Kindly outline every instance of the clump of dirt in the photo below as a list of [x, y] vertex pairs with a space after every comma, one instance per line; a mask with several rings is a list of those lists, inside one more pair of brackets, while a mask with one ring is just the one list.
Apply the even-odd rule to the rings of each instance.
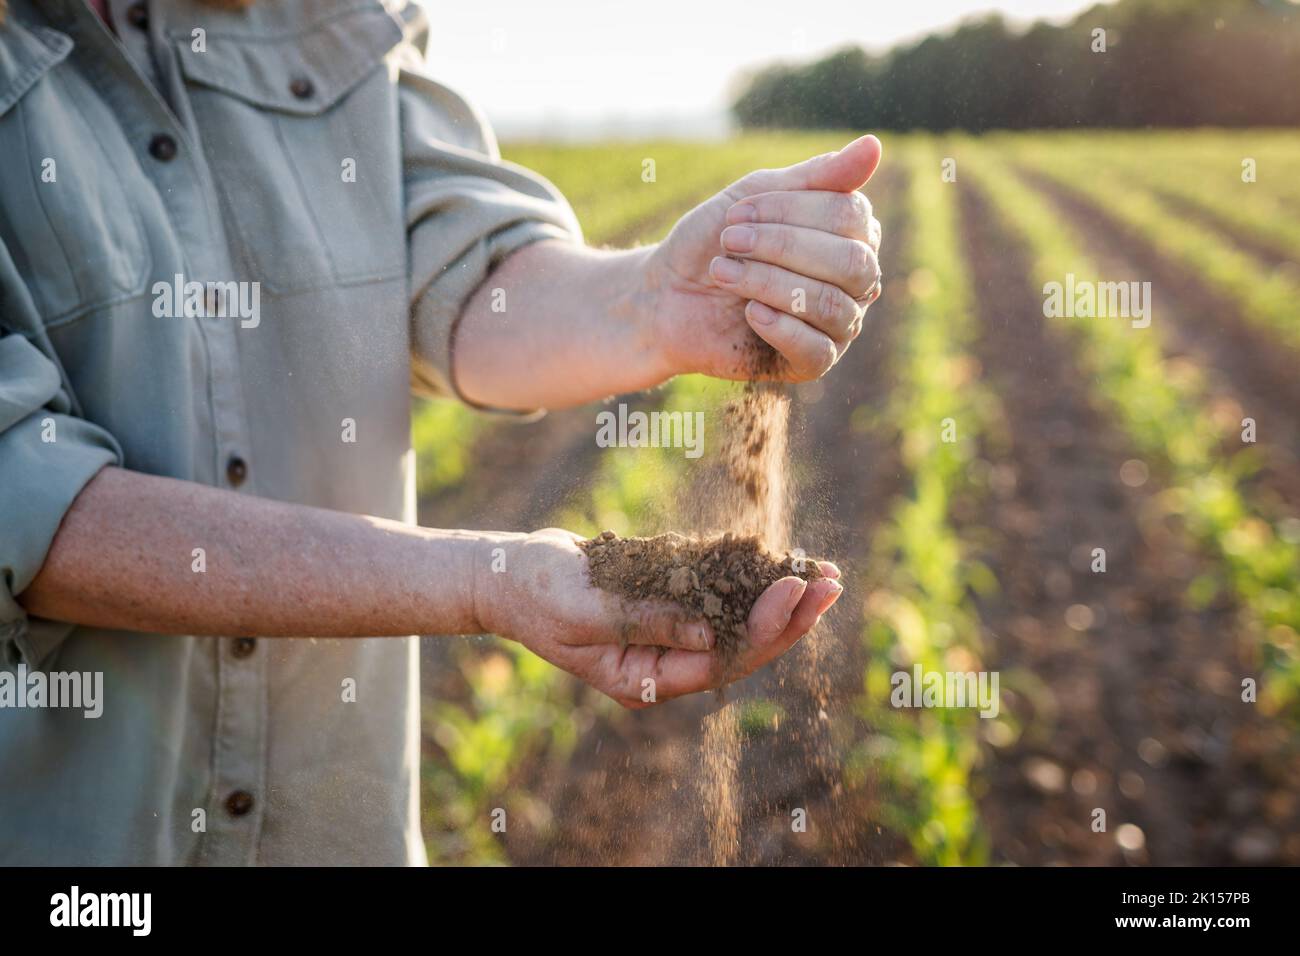
[[748, 640], [746, 621], [756, 600], [772, 583], [792, 575], [811, 582], [823, 577], [815, 560], [770, 552], [757, 535], [738, 536], [729, 533], [695, 538], [672, 533], [651, 537], [620, 537], [608, 530], [598, 536], [578, 544], [588, 557], [588, 572], [593, 585], [629, 600], [662, 600], [676, 603], [692, 617], [706, 618], [715, 633], [717, 651], [724, 664], [734, 659]]

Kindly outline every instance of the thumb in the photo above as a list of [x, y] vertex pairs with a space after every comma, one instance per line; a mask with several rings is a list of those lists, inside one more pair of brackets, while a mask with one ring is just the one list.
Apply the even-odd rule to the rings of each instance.
[[739, 185], [746, 195], [782, 190], [820, 190], [846, 193], [859, 189], [871, 178], [879, 164], [882, 153], [882, 143], [873, 135], [864, 135], [837, 151], [823, 154], [785, 168], [758, 171], [743, 179]]
[[599, 597], [599, 610], [589, 618], [589, 627], [576, 629], [569, 635], [573, 644], [599, 644], [646, 645], [695, 651], [708, 651], [714, 646], [714, 634], [707, 621], [690, 617], [681, 607], [667, 602], [653, 601], [626, 602], [603, 592]]

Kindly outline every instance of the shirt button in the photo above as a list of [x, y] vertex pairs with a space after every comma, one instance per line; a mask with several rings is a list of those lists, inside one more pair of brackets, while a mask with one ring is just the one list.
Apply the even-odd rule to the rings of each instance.
[[153, 137], [149, 144], [149, 153], [156, 159], [162, 162], [169, 162], [174, 158], [177, 152], [177, 143], [171, 136], [164, 134], [158, 134]]
[[254, 797], [246, 791], [238, 790], [229, 794], [225, 801], [225, 808], [232, 817], [241, 817], [248, 814], [252, 810], [254, 803]]
[[226, 474], [229, 484], [233, 487], [237, 487], [245, 481], [248, 469], [245, 460], [237, 455], [232, 455], [229, 459], [227, 465]]
[[255, 651], [257, 642], [255, 638], [247, 637], [242, 637], [234, 640], [232, 647], [232, 653], [234, 657], [241, 659], [251, 656]]
[[142, 2], [132, 4], [127, 10], [126, 15], [128, 23], [134, 27], [141, 30], [146, 30], [149, 22], [148, 13], [146, 4]]
[[314, 86], [310, 79], [303, 77], [296, 77], [291, 82], [289, 88], [293, 96], [300, 99], [306, 99], [312, 96], [314, 92]]

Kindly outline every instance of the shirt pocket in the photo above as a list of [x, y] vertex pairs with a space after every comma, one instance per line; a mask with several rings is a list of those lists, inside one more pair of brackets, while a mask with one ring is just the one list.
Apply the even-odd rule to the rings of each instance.
[[143, 294], [152, 263], [139, 216], [120, 180], [119, 169], [136, 161], [119, 130], [95, 121], [97, 102], [93, 92], [71, 68], [59, 68], [73, 47], [70, 37], [46, 27], [27, 28], [14, 21], [3, 27], [9, 34], [0, 66], [0, 237], [10, 253], [45, 323], [51, 326], [74, 320], [94, 309]]
[[351, 9], [287, 36], [207, 34], [206, 50], [195, 50], [188, 35], [175, 42], [205, 154], [217, 180], [238, 257], [271, 292], [286, 293], [319, 287], [323, 283], [353, 284], [404, 275], [406, 258], [395, 98], [385, 56], [404, 38], [402, 28], [378, 5]]

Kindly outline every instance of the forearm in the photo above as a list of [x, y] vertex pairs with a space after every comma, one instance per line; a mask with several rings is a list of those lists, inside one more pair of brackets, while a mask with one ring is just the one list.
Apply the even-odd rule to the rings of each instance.
[[481, 633], [475, 605], [475, 573], [491, 559], [494, 534], [424, 529], [392, 521], [267, 500], [182, 481], [108, 467], [85, 487], [64, 519], [41, 571], [18, 599], [31, 615], [91, 626], [161, 633], [232, 636], [377, 636], [422, 633]]
[[528, 245], [504, 261], [466, 306], [457, 328], [453, 353], [455, 378], [460, 392], [470, 400], [490, 407], [520, 409], [567, 407], [610, 395], [654, 386], [670, 376], [652, 332], [654, 290], [647, 285], [645, 263], [654, 246], [621, 252], [600, 251], [565, 242], [551, 241]]

